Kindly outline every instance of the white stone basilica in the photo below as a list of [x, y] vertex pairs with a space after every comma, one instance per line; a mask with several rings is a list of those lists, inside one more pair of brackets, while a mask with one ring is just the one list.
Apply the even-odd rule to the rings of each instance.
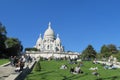
[[54, 32], [52, 28], [51, 29], [51, 24], [49, 21], [48, 28], [45, 32], [43, 38], [42, 37], [40, 33], [40, 35], [37, 41], [36, 40], [36, 45], [34, 47], [38, 49], [40, 51], [26, 51], [26, 55], [27, 54], [31, 56], [36, 58], [39, 57], [47, 58], [47, 59], [51, 57], [56, 58], [64, 58], [65, 57], [70, 58], [68, 57], [73, 58], [77, 58], [78, 56], [78, 54], [74, 52], [66, 52], [64, 51], [64, 47], [62, 46], [61, 41], [58, 34], [57, 33], [57, 37], [56, 37]]
[[64, 49], [62, 45], [61, 46], [61, 41], [58, 34], [57, 33], [57, 37], [56, 37], [54, 32], [52, 28], [51, 29], [51, 24], [49, 21], [48, 28], [45, 32], [43, 37], [42, 39], [41, 33], [37, 41], [35, 46], [34, 47], [38, 49], [39, 50], [41, 51], [39, 52], [64, 52]]

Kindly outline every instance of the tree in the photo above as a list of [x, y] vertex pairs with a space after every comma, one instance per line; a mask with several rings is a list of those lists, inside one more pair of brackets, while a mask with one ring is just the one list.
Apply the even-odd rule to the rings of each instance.
[[104, 57], [108, 57], [115, 53], [118, 53], [118, 51], [115, 45], [111, 44], [107, 45], [103, 45], [101, 48], [100, 53], [101, 51], [101, 56]]
[[36, 48], [25, 48], [25, 51], [40, 51]]
[[7, 33], [6, 29], [4, 25], [2, 25], [1, 21], [0, 24], [0, 34], [4, 35], [8, 34]]
[[20, 41], [16, 38], [7, 38], [6, 42], [5, 40], [6, 46], [7, 47], [6, 50], [8, 54], [6, 55], [10, 56], [13, 55], [11, 56], [15, 55], [19, 55], [23, 48], [23, 46], [22, 46]]
[[18, 39], [14, 38], [10, 38], [6, 36], [7, 32], [5, 26], [1, 24], [3, 23], [0, 22], [0, 58], [5, 58], [6, 56], [6, 58], [12, 55], [19, 55], [19, 53], [23, 50], [23, 46], [22, 46], [20, 41]]
[[87, 59], [96, 58], [96, 54], [97, 54], [93, 47], [91, 46], [93, 45], [88, 45], [88, 46], [82, 53], [82, 55], [84, 59], [87, 58]]
[[109, 48], [105, 45], [104, 44], [101, 48], [101, 51], [100, 51], [102, 54], [106, 52], [109, 52]]
[[4, 25], [2, 25], [1, 21], [0, 23], [0, 56], [2, 57], [4, 55], [5, 47], [5, 41], [7, 37], [6, 36], [7, 33]]
[[115, 45], [113, 44], [109, 44], [108, 47], [110, 52], [113, 53], [118, 53], [118, 51]]

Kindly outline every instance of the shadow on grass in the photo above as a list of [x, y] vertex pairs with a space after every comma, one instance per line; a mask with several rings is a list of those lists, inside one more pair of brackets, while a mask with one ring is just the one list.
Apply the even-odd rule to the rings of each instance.
[[56, 71], [44, 71], [46, 72], [42, 72], [37, 75], [45, 75], [50, 73], [54, 73]]
[[95, 80], [106, 80], [104, 79], [111, 80], [116, 80], [120, 79], [120, 76], [110, 76], [112, 77], [102, 78], [98, 78]]
[[83, 77], [89, 74], [87, 73], [83, 73], [85, 74], [76, 74], [74, 75], [73, 73], [73, 75], [69, 77], [63, 76], [64, 78], [61, 80], [68, 80], [79, 79], [81, 77]]
[[35, 75], [29, 76], [32, 77], [40, 75], [45, 75], [50, 73], [54, 73], [54, 71], [46, 71], [42, 72], [38, 72], [35, 74], [33, 72], [29, 74], [33, 74]]
[[42, 75], [41, 78], [42, 80], [46, 80], [46, 75], [50, 73], [54, 73], [54, 71], [46, 71], [42, 72], [35, 72], [37, 74], [34, 74], [35, 73], [33, 72], [29, 74], [33, 74], [31, 75], [27, 76], [25, 80], [33, 80], [35, 79], [30, 79], [33, 77]]

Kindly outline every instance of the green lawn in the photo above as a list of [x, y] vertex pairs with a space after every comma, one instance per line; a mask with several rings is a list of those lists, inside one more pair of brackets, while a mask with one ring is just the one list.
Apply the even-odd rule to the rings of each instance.
[[10, 59], [0, 59], [0, 65], [4, 64], [10, 61], [8, 60]]
[[[71, 74], [69, 71], [71, 66], [77, 66], [77, 64], [68, 64], [68, 61], [57, 61], [51, 60], [53, 61], [42, 61], [40, 62], [42, 70], [39, 72], [33, 71], [27, 76], [25, 80], [120, 80], [120, 69], [112, 70], [105, 70], [102, 66], [101, 64], [92, 64], [92, 62], [88, 61], [84, 61], [83, 64], [85, 65], [80, 68], [82, 69], [84, 73], [82, 74]], [[90, 74], [93, 72], [88, 69], [91, 67], [98, 67], [98, 71], [100, 74], [100, 76], [98, 77], [94, 75]], [[67, 64], [69, 68], [66, 70], [61, 70], [60, 67], [62, 64]]]

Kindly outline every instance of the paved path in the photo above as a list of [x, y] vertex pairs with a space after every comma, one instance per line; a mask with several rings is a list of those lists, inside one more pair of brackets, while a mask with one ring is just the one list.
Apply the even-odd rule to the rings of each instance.
[[13, 67], [10, 65], [9, 65], [7, 66], [3, 67], [5, 66], [0, 66], [0, 80], [5, 80], [5, 78], [9, 76], [11, 74], [15, 73], [14, 69], [15, 71], [15, 67]]
[[[12, 67], [8, 62], [7, 65], [5, 64], [7, 66], [2, 65], [4, 66], [0, 66], [0, 80], [12, 80], [9, 78], [13, 78], [14, 74], [17, 78], [17, 75], [21, 74], [19, 72], [15, 72], [15, 67]], [[27, 63], [25, 63], [25, 67], [27, 67], [27, 64], [29, 68], [32, 66], [35, 61], [33, 61], [33, 62], [29, 64]], [[36, 61], [40, 60], [38, 59], [40, 58], [36, 59]], [[13, 75], [12, 76], [12, 77], [9, 76]]]

